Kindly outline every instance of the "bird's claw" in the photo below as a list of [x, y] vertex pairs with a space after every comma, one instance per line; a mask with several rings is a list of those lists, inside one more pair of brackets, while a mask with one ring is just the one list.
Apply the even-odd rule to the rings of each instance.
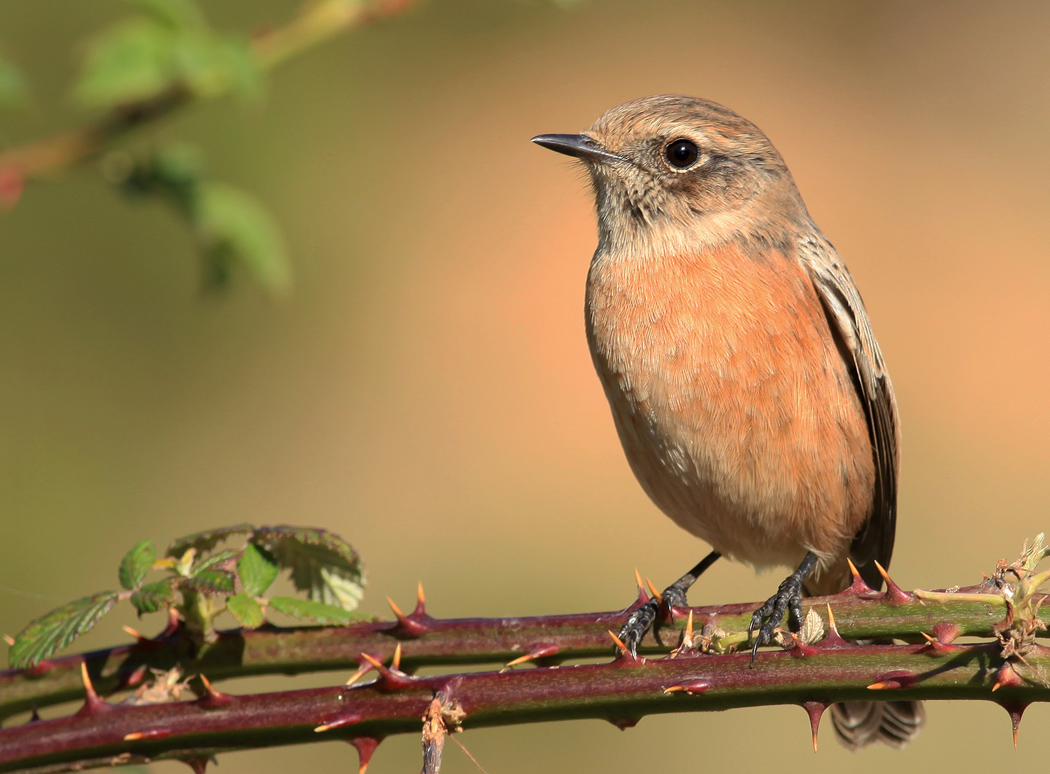
[[637, 648], [646, 635], [653, 627], [661, 613], [662, 606], [668, 618], [672, 616], [675, 607], [686, 607], [686, 593], [674, 585], [664, 590], [660, 597], [651, 599], [647, 602], [634, 610], [619, 632], [618, 637], [624, 644], [632, 656], [637, 656]]
[[774, 632], [782, 620], [786, 611], [789, 616], [789, 626], [792, 631], [799, 631], [802, 623], [801, 607], [802, 591], [802, 577], [797, 573], [793, 573], [781, 583], [776, 594], [771, 597], [759, 608], [753, 614], [748, 630], [749, 638], [752, 642], [751, 659], [753, 663], [759, 647], [772, 643]]
[[656, 619], [659, 609], [659, 601], [652, 599], [633, 611], [619, 632], [618, 637], [626, 647], [631, 656], [637, 657], [637, 649], [639, 644], [652, 627]]

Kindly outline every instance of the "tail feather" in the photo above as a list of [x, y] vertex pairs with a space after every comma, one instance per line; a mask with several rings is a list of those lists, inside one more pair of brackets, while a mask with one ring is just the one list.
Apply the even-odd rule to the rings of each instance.
[[846, 702], [832, 705], [832, 718], [837, 737], [849, 749], [858, 750], [879, 741], [894, 749], [900, 749], [917, 736], [925, 720], [925, 711], [922, 702], [910, 701], [894, 701], [890, 702]]

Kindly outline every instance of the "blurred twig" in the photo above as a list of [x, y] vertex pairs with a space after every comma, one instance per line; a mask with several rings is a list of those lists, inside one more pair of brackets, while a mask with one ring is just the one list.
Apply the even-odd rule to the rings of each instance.
[[[160, 94], [113, 109], [109, 114], [87, 125], [0, 152], [0, 177], [7, 179], [16, 176], [24, 183], [48, 178], [71, 166], [92, 159], [111, 143], [137, 128], [163, 118], [196, 99], [197, 95], [182, 84], [174, 84]], [[285, 25], [257, 35], [252, 42], [251, 48], [259, 69], [266, 71], [334, 37], [404, 11], [419, 0], [386, 0], [372, 5], [358, 0], [320, 0], [305, 4], [295, 17]]]

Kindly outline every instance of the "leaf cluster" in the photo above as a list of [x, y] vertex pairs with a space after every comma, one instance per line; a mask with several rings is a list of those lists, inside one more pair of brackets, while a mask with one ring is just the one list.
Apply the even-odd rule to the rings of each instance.
[[[119, 602], [128, 601], [139, 615], [166, 611], [181, 620], [203, 643], [215, 639], [215, 617], [228, 611], [244, 629], [254, 629], [264, 625], [273, 612], [322, 625], [344, 625], [362, 618], [353, 612], [363, 594], [365, 578], [361, 559], [352, 547], [335, 534], [323, 529], [285, 526], [260, 527], [245, 524], [189, 535], [173, 541], [161, 558], [151, 540], [140, 541], [124, 555], [117, 570], [121, 591], [104, 591], [70, 602], [29, 623], [12, 641], [8, 659], [13, 668], [34, 667], [93, 628]], [[291, 582], [306, 598], [267, 594], [283, 569]]]
[[[277, 295], [290, 289], [291, 269], [279, 228], [265, 207], [253, 196], [226, 183], [205, 179], [195, 151], [187, 152], [185, 144], [157, 142], [137, 159], [124, 150], [104, 148], [134, 127], [156, 121], [186, 103], [232, 95], [246, 101], [263, 95], [266, 68], [247, 33], [225, 33], [211, 27], [196, 0], [124, 0], [136, 13], [89, 38], [72, 94], [87, 109], [107, 111], [106, 118], [81, 130], [69, 156], [62, 149], [71, 134], [54, 137], [58, 151], [42, 154], [65, 167], [103, 152], [102, 175], [123, 193], [136, 197], [148, 196], [167, 203], [191, 228], [202, 260], [205, 289], [225, 289], [236, 270], [246, 270], [267, 292]], [[0, 110], [23, 107], [28, 91], [24, 77], [14, 65], [0, 57]], [[21, 194], [26, 180], [35, 177], [15, 150], [0, 156], [0, 177], [15, 176], [15, 193], [0, 199], [0, 207], [13, 207]]]

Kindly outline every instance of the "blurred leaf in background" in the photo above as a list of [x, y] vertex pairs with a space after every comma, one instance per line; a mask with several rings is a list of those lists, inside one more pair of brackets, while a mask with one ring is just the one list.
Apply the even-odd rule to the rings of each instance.
[[73, 93], [86, 105], [110, 107], [153, 97], [167, 89], [184, 88], [198, 97], [213, 97], [230, 90], [242, 97], [257, 97], [261, 91], [261, 75], [247, 38], [219, 33], [209, 26], [197, 5], [189, 0], [127, 0], [144, 11], [142, 15], [119, 22], [93, 39], [89, 46], [82, 71]]

